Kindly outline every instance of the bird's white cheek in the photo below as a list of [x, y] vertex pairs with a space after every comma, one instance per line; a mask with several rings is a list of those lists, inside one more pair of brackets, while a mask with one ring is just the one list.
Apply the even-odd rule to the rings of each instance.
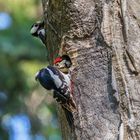
[[36, 29], [38, 28], [34, 27], [32, 29], [31, 27], [30, 33], [33, 34], [38, 30]]

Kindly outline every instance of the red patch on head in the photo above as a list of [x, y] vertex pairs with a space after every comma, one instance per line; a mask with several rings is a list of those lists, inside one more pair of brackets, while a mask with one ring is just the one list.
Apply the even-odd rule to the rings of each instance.
[[54, 65], [55, 64], [62, 61], [62, 58], [61, 57], [57, 57], [54, 61]]

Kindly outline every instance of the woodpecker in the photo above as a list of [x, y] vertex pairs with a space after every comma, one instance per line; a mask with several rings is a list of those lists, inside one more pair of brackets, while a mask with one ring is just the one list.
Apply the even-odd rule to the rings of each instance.
[[54, 66], [60, 70], [62, 72], [66, 74], [69, 72], [69, 68], [73, 65], [72, 64], [70, 57], [67, 55], [63, 55], [59, 57], [57, 57], [54, 61]]
[[[72, 66], [72, 62], [69, 56], [67, 55], [63, 55], [58, 57], [54, 60], [54, 67], [55, 67], [65, 74], [71, 75], [69, 74], [71, 73], [69, 68]], [[71, 77], [70, 85], [71, 87], [71, 94], [73, 94], [73, 78]]]
[[45, 26], [44, 28], [45, 24], [44, 26], [44, 21], [38, 21], [32, 25], [30, 31], [31, 35], [40, 39], [43, 43], [44, 45], [45, 43]]
[[53, 96], [56, 100], [59, 104], [60, 103], [65, 112], [66, 116], [67, 119], [70, 126], [73, 126], [73, 117], [72, 112], [75, 112], [76, 110], [76, 105], [71, 94], [71, 85], [70, 76], [69, 74], [65, 74], [63, 73], [55, 67], [51, 66], [47, 66], [46, 68], [42, 68], [36, 75], [35, 79], [38, 80], [43, 87], [48, 90], [53, 90]]

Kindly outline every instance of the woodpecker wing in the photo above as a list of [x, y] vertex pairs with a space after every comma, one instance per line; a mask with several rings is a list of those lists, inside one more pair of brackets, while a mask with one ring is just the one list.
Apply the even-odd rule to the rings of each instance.
[[49, 66], [46, 68], [50, 70], [50, 73], [52, 77], [54, 80], [55, 84], [57, 88], [57, 92], [58, 90], [61, 94], [65, 94], [67, 91], [68, 89], [69, 91], [70, 85], [70, 77], [68, 75], [64, 74], [55, 67], [51, 66]]
[[51, 90], [52, 89], [57, 91], [64, 95], [69, 90], [70, 80], [67, 75], [65, 75], [56, 68], [52, 66], [48, 66], [48, 67], [42, 69], [37, 73], [36, 78], [38, 81], [39, 79], [40, 84], [45, 88], [48, 90]]

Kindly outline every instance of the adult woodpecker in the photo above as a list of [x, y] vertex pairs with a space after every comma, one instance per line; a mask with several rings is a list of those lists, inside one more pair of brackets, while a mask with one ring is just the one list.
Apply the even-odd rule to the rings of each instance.
[[44, 25], [45, 27], [44, 22], [45, 21], [38, 21], [32, 25], [30, 31], [31, 35], [35, 37], [40, 38], [40, 39], [43, 43], [44, 45], [45, 43], [45, 30]]
[[69, 68], [73, 65], [72, 64], [70, 57], [67, 55], [63, 55], [59, 57], [57, 57], [54, 61], [54, 66], [60, 70], [62, 72], [66, 74], [69, 72]]
[[65, 112], [67, 120], [71, 128], [73, 125], [73, 117], [72, 112], [75, 112], [76, 110], [76, 105], [73, 99], [73, 97], [71, 93], [70, 78], [68, 74], [65, 74], [63, 73], [55, 67], [51, 66], [49, 66], [47, 67], [42, 69], [38, 72], [36, 76], [36, 80], [38, 80], [43, 87], [48, 90], [53, 90], [54, 95], [53, 95], [57, 102], [60, 103]]

